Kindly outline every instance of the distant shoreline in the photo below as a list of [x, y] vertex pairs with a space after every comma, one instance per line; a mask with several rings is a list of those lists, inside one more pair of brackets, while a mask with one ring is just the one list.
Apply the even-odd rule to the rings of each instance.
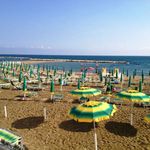
[[129, 64], [129, 62], [125, 61], [117, 61], [103, 60], [83, 60], [69, 59], [35, 59], [31, 58], [30, 60], [26, 60], [20, 61], [27, 64], [45, 63], [54, 62], [73, 62], [88, 63], [102, 63], [117, 64]]

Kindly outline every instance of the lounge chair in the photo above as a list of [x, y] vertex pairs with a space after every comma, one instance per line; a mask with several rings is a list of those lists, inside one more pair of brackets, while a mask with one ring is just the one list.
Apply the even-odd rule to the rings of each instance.
[[123, 103], [123, 102], [124, 101], [118, 98], [113, 98], [115, 99], [111, 99], [110, 102], [111, 103], [121, 105], [121, 108]]
[[104, 97], [100, 97], [99, 101], [104, 102], [110, 102], [110, 97], [108, 96], [102, 96]]
[[64, 97], [64, 95], [62, 94], [54, 94], [52, 100], [52, 102], [61, 101]]
[[80, 100], [79, 98], [80, 103], [84, 102], [89, 101], [89, 98], [85, 97], [80, 97]]
[[15, 134], [11, 131], [4, 129], [0, 128], [0, 149], [5, 150], [14, 150], [14, 149], [18, 150], [16, 149], [20, 150], [24, 150], [23, 144], [22, 141], [22, 137], [19, 136]]
[[150, 102], [143, 102], [142, 105], [144, 107], [150, 107]]

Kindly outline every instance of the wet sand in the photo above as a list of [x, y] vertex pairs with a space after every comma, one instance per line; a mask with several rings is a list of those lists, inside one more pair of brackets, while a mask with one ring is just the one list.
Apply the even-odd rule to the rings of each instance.
[[[38, 96], [25, 101], [19, 100], [19, 101], [14, 99], [23, 92], [15, 90], [7, 90], [1, 89], [0, 98], [0, 127], [9, 129], [17, 133], [23, 137], [24, 142], [26, 149], [33, 150], [94, 150], [94, 144], [93, 125], [89, 123], [78, 123], [70, 119], [68, 115], [70, 108], [74, 106], [79, 104], [72, 95], [68, 94], [70, 90], [76, 87], [64, 86], [62, 92], [59, 91], [59, 86], [55, 88], [57, 93], [63, 93], [64, 97], [63, 101], [54, 103], [47, 101], [50, 96], [49, 87], [44, 91], [38, 92]], [[150, 113], [150, 109], [141, 107], [134, 107], [134, 111], [133, 126], [130, 125], [130, 106], [127, 102], [127, 104], [121, 107], [117, 104], [118, 110], [110, 120], [103, 121], [98, 123], [96, 130], [98, 138], [98, 149], [107, 150], [127, 150], [125, 149], [134, 150], [150, 150], [150, 125], [146, 124], [143, 119], [146, 114]], [[7, 106], [8, 114], [8, 119], [4, 118], [4, 112], [3, 108], [5, 104]], [[48, 120], [44, 121], [43, 114], [43, 108], [46, 107], [47, 111], [47, 119]], [[97, 99], [101, 96], [97, 96], [90, 99]]]

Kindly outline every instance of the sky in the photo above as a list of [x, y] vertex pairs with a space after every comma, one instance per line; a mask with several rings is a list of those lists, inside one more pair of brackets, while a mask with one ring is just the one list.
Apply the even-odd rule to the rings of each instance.
[[0, 0], [0, 54], [28, 54], [61, 55], [143, 55], [150, 56], [150, 0]]

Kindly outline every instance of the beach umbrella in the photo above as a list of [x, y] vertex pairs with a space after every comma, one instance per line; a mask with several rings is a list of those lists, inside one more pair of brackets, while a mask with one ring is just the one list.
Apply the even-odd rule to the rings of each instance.
[[60, 84], [60, 91], [62, 91], [63, 82], [62, 75], [61, 75], [59, 80]]
[[103, 79], [102, 72], [100, 70], [99, 78], [102, 83]]
[[132, 111], [133, 107], [133, 103], [136, 102], [136, 103], [149, 102], [150, 101], [150, 97], [147, 95], [141, 92], [139, 92], [135, 90], [130, 90], [126, 91], [122, 91], [116, 94], [119, 98], [123, 98], [122, 99], [131, 101], [131, 124], [132, 126], [133, 118], [132, 120], [133, 116]]
[[129, 88], [131, 85], [131, 76], [129, 76], [128, 85]]
[[53, 93], [54, 93], [54, 80], [52, 80], [50, 84], [50, 92]]
[[77, 88], [80, 89], [80, 79], [78, 79], [78, 83]]
[[127, 68], [126, 76], [128, 77], [129, 75], [128, 70]]
[[121, 72], [120, 82], [124, 81], [123, 80], [123, 74]]
[[116, 79], [118, 79], [118, 70], [116, 70]]
[[19, 78], [19, 82], [23, 81], [22, 80], [22, 75], [23, 77], [22, 72], [23, 71], [20, 71]]
[[13, 76], [14, 78], [15, 74], [15, 69], [13, 69], [12, 77]]
[[26, 77], [24, 77], [23, 84], [23, 91], [26, 91], [27, 90], [27, 86]]
[[107, 85], [107, 77], [105, 77], [105, 85]]
[[70, 118], [71, 118], [78, 122], [84, 122], [88, 123], [93, 122], [94, 130], [94, 138], [95, 146], [95, 150], [97, 150], [97, 137], [95, 125], [95, 122], [100, 122], [100, 121], [109, 119], [117, 110], [116, 106], [111, 104], [109, 104], [105, 102], [91, 101], [89, 101], [76, 107], [71, 108], [70, 112], [69, 113]]
[[80, 87], [80, 89], [72, 90], [70, 93], [77, 96], [84, 97], [96, 96], [101, 94], [101, 91], [97, 89], [93, 88], [84, 87]]
[[150, 123], [150, 114], [146, 115], [144, 118], [144, 120], [146, 123]]
[[125, 72], [124, 67], [122, 73], [125, 74]]
[[112, 76], [114, 76], [114, 70], [112, 68]]
[[33, 71], [31, 67], [30, 70], [30, 79], [32, 77]]
[[50, 88], [51, 96], [51, 101], [54, 93], [55, 88], [54, 87], [54, 80], [52, 80], [50, 84]]
[[142, 92], [142, 81], [139, 81], [139, 92]]
[[55, 68], [54, 71], [54, 76], [55, 76], [57, 72]]

